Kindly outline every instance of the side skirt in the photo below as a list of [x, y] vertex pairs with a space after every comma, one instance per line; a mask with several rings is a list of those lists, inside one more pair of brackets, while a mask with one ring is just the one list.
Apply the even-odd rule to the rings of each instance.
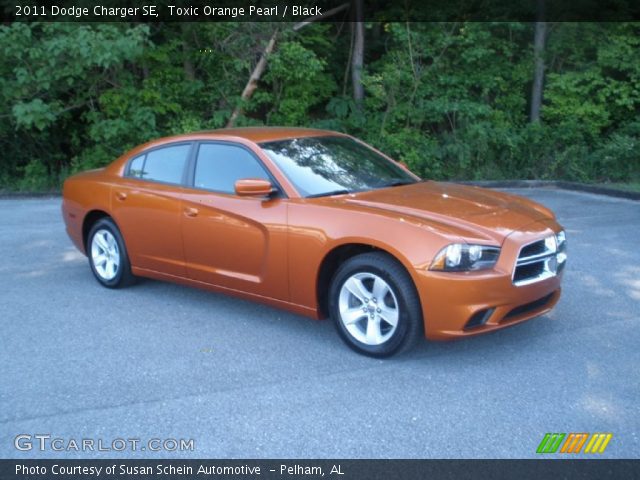
[[240, 298], [258, 302], [295, 313], [319, 320], [320, 316], [318, 310], [309, 307], [280, 300], [233, 289], [183, 277], [171, 275], [147, 269], [132, 266], [131, 269], [133, 274], [137, 276], [175, 283], [229, 295]]

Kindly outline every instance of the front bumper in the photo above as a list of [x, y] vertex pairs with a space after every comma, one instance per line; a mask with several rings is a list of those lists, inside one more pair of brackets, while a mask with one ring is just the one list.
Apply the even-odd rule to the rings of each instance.
[[416, 284], [421, 301], [426, 338], [440, 340], [476, 335], [504, 328], [544, 314], [551, 310], [560, 298], [563, 268], [554, 276], [527, 285], [517, 286], [513, 284], [513, 272], [521, 247], [533, 241], [555, 233], [561, 228], [554, 222], [541, 222], [528, 226], [527, 231], [515, 232], [508, 236], [503, 243], [500, 257], [494, 269], [486, 271], [457, 273], [437, 272], [423, 269], [418, 271]]

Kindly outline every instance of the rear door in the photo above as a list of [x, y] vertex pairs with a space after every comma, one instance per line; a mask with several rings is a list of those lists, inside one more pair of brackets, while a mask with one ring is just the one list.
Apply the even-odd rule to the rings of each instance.
[[288, 296], [286, 241], [286, 199], [279, 196], [268, 198], [240, 197], [235, 194], [234, 185], [237, 180], [245, 178], [264, 178], [276, 183], [260, 160], [248, 147], [230, 142], [200, 142], [193, 158], [189, 182], [191, 186], [183, 195], [183, 213], [182, 228], [187, 274], [192, 279], [215, 285], [277, 299], [286, 300]]
[[182, 211], [182, 201], [181, 196], [184, 192], [183, 183], [186, 179], [188, 160], [193, 148], [193, 142], [182, 142], [154, 148], [131, 160], [125, 170], [125, 175], [121, 183], [113, 189], [112, 209], [115, 219], [123, 234], [132, 266], [181, 277], [185, 276], [185, 263], [180, 224]]

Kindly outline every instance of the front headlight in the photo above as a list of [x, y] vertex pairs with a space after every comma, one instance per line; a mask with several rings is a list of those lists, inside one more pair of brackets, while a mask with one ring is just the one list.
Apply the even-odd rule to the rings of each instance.
[[565, 231], [559, 231], [555, 236], [557, 244], [557, 260], [558, 264], [563, 264], [567, 259], [567, 244]]
[[430, 267], [430, 270], [455, 272], [484, 270], [493, 268], [497, 261], [500, 253], [500, 248], [496, 247], [481, 245], [457, 244], [451, 244], [444, 248], [437, 254]]

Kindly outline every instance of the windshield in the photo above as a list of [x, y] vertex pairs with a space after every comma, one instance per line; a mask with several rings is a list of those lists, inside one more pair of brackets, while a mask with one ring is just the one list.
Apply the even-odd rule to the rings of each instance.
[[312, 197], [354, 192], [418, 182], [415, 178], [396, 163], [387, 159], [370, 148], [348, 137], [336, 136], [320, 136], [299, 138], [268, 142], [260, 144], [265, 153], [273, 160], [293, 184], [303, 197]]

